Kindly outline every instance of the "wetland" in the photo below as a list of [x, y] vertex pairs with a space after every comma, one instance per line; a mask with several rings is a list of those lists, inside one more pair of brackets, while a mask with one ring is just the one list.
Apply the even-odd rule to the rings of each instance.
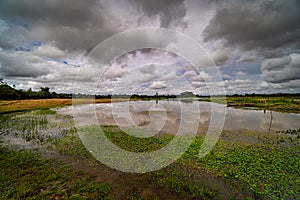
[[[183, 99], [179, 100], [143, 101], [128, 101], [112, 103], [84, 104], [46, 109], [35, 109], [30, 111], [1, 114], [0, 138], [1, 142], [1, 199], [145, 199], [295, 199], [299, 198], [300, 146], [299, 114], [273, 111], [269, 110], [245, 109], [229, 107], [223, 104], [199, 101], [195, 99]], [[124, 150], [134, 152], [148, 152], [155, 151], [167, 145], [178, 135], [183, 141], [187, 134], [193, 132], [194, 139], [185, 152], [173, 163], [161, 169], [145, 173], [126, 173], [110, 168], [98, 161], [83, 143], [80, 137], [81, 127], [95, 125], [101, 128], [109, 140]], [[198, 153], [201, 148], [208, 129], [215, 128], [209, 126], [213, 115], [212, 110], [216, 113], [223, 113], [225, 118], [219, 138], [213, 149], [204, 158], [199, 158]], [[223, 119], [216, 118], [218, 122]]]

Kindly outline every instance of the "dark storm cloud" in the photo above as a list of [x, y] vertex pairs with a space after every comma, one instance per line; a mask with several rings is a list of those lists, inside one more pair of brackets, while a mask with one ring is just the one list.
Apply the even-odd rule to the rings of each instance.
[[255, 49], [274, 49], [283, 47], [296, 48], [300, 46], [300, 1], [296, 0], [287, 1], [283, 0], [279, 1], [273, 1], [268, 1], [248, 2], [234, 1], [234, 3], [222, 4], [223, 6], [217, 10], [214, 16], [210, 21], [204, 31], [204, 41], [224, 40], [227, 46], [238, 47], [244, 50]]
[[182, 19], [185, 17], [186, 13], [186, 9], [184, 4], [184, 0], [130, 0], [128, 1], [134, 4], [135, 4], [140, 7], [140, 8], [147, 16], [151, 17], [157, 15], [159, 15], [161, 22], [161, 27], [169, 27], [169, 26], [173, 21], [175, 22], [179, 22], [183, 23]]
[[268, 59], [263, 62], [262, 65], [262, 76], [265, 81], [272, 83], [281, 83], [288, 82], [294, 80], [299, 80], [300, 78], [300, 54], [291, 54], [291, 55], [279, 58]]
[[20, 24], [21, 25], [12, 25], [8, 24], [4, 21], [0, 19], [0, 48], [5, 49], [14, 49], [20, 47], [20, 44], [27, 42], [27, 44], [31, 40], [28, 29]]
[[35, 0], [22, 1], [18, 0], [2, 0], [0, 3], [1, 16], [14, 18], [19, 17], [31, 21], [42, 20], [47, 20], [69, 26], [79, 25], [86, 22], [85, 20], [92, 17], [93, 14], [91, 8], [95, 3], [96, 1], [92, 0], [88, 0], [84, 1], [80, 0], [64, 0], [58, 1], [54, 0], [47, 0], [43, 1]]
[[[173, 22], [176, 24], [184, 24], [183, 17], [187, 14], [183, 0], [178, 0], [156, 1], [152, 0], [148, 1], [141, 1], [129, 0], [123, 2], [125, 6], [117, 13], [113, 9], [121, 2], [115, 1], [81, 0], [44, 0], [46, 1], [34, 0], [21, 1], [19, 0], [0, 0], [0, 19], [7, 23], [15, 22], [13, 27], [6, 29], [5, 36], [0, 41], [0, 47], [5, 48], [11, 47], [15, 48], [18, 44], [10, 44], [32, 41], [28, 38], [33, 38], [37, 40], [48, 42], [55, 42], [60, 49], [67, 50], [75, 50], [82, 49], [88, 51], [92, 50], [97, 44], [111, 36], [124, 30], [128, 24], [121, 21], [122, 15], [126, 14], [127, 10], [126, 6], [132, 6], [137, 9], [143, 14], [149, 18], [156, 15], [160, 18], [162, 27], [168, 27]], [[25, 23], [29, 30], [21, 30]], [[108, 3], [113, 5], [112, 9], [108, 9]], [[135, 25], [139, 26], [137, 21]], [[15, 40], [19, 37], [18, 41]]]
[[34, 0], [23, 1], [15, 0], [0, 0], [0, 18], [6, 21], [23, 21], [31, 26], [30, 27], [31, 35], [36, 39], [47, 41], [56, 41], [59, 48], [66, 49], [81, 49], [90, 50], [100, 42], [113, 34], [119, 32], [118, 23], [111, 14], [98, 1], [92, 0], [63, 0], [59, 1], [55, 0], [44, 0], [46, 1]]

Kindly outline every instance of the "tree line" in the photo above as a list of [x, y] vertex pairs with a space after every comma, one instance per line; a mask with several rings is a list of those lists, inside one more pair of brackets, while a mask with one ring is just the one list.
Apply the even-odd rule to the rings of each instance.
[[72, 98], [72, 94], [68, 94], [62, 93], [59, 94], [55, 92], [50, 92], [49, 88], [47, 87], [41, 87], [39, 91], [32, 91], [31, 88], [27, 90], [18, 90], [11, 87], [7, 85], [1, 85], [0, 88], [0, 99], [3, 100], [13, 100], [32, 99], [37, 99], [56, 98]]
[[[32, 99], [36, 99], [59, 98], [64, 98], [64, 99], [73, 97], [73, 95], [69, 93], [61, 93], [51, 92], [49, 87], [41, 87], [39, 91], [34, 91], [30, 88], [27, 90], [16, 89], [10, 86], [6, 83], [2, 81], [4, 79], [0, 79], [0, 100], [13, 100]], [[166, 99], [181, 97], [211, 97], [209, 96], [194, 94], [191, 92], [183, 92], [179, 95], [158, 95], [158, 93], [155, 95], [140, 95], [136, 94], [130, 95], [126, 94], [112, 95], [99, 95], [77, 94], [74, 96], [77, 98], [94, 98], [98, 99], [105, 98], [120, 98], [143, 99], [163, 99], [168, 98]], [[227, 95], [225, 96], [230, 97], [285, 97], [299, 97], [300, 94], [288, 94], [284, 93], [270, 94], [254, 94], [256, 93], [248, 94], [247, 93], [242, 95], [241, 94]]]
[[72, 94], [68, 94], [62, 93], [59, 94], [55, 92], [50, 92], [50, 88], [48, 87], [41, 87], [39, 91], [32, 91], [31, 87], [27, 90], [20, 90], [16, 89], [1, 81], [0, 86], [0, 99], [3, 100], [12, 100], [31, 99], [37, 99], [56, 98], [72, 98]]

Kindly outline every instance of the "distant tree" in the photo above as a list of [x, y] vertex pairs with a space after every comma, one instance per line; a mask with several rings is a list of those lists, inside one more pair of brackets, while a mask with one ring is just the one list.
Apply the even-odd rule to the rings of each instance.
[[195, 97], [195, 94], [194, 93], [189, 91], [184, 91], [186, 92], [182, 92], [180, 95], [180, 97]]
[[3, 80], [3, 78], [0, 78], [0, 85], [6, 85], [6, 84]]
[[39, 99], [40, 98], [50, 98], [51, 97], [50, 88], [48, 87], [41, 87], [40, 90], [37, 95]]
[[50, 92], [50, 88], [48, 87], [42, 87], [41, 86], [40, 91], [48, 93]]

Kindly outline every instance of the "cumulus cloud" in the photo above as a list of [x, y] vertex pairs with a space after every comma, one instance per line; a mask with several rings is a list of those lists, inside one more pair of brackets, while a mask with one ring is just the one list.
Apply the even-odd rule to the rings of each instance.
[[161, 23], [161, 27], [169, 27], [171, 23], [180, 23], [185, 26], [183, 19], [184, 18], [186, 14], [186, 10], [184, 2], [184, 0], [166, 0], [162, 1], [150, 0], [129, 0], [129, 2], [136, 4], [141, 10], [143, 12], [148, 16], [150, 17], [155, 16], [159, 16]]
[[214, 16], [210, 21], [204, 31], [204, 41], [219, 40], [224, 41], [225, 45], [232, 47], [234, 46], [245, 50], [261, 48], [266, 49], [272, 49], [281, 48], [285, 46], [288, 46], [292, 48], [299, 48], [300, 44], [300, 20], [299, 22], [300, 14], [300, 5], [297, 0], [285, 1], [284, 0], [278, 1], [265, 0], [267, 1], [243, 2], [239, 2], [233, 1], [233, 3], [228, 3], [217, 10]]
[[45, 57], [55, 59], [60, 59], [65, 57], [66, 55], [66, 53], [60, 49], [53, 45], [49, 44], [45, 45], [43, 45], [38, 47], [32, 51], [32, 54], [42, 57]]
[[28, 29], [25, 25], [21, 23], [17, 24], [9, 24], [0, 18], [0, 48], [5, 49], [13, 49], [17, 48], [25, 43], [31, 42], [30, 41], [33, 39], [30, 35], [30, 33]]
[[253, 62], [257, 60], [259, 60], [257, 59], [261, 56], [257, 56], [256, 53], [251, 53], [253, 54], [249, 53], [243, 53], [236, 62], [239, 63]]
[[247, 74], [245, 72], [239, 71], [235, 73], [237, 74], [235, 75], [240, 76], [245, 76]]
[[151, 89], [163, 89], [167, 88], [167, 85], [165, 81], [157, 81], [153, 82], [150, 86]]
[[218, 47], [212, 51], [211, 54], [213, 60], [217, 66], [221, 66], [226, 64], [229, 59], [231, 58], [232, 54], [232, 50], [231, 50], [228, 48], [220, 47]]
[[115, 19], [112, 14], [107, 11], [99, 1], [93, 0], [82, 1], [80, 0], [70, 0], [54, 1], [50, 0], [42, 1], [34, 0], [26, 1], [4, 0], [0, 2], [0, 18], [13, 20], [17, 22], [18, 27], [23, 24], [28, 24], [28, 27], [30, 36], [35, 39], [49, 42], [56, 41], [59, 48], [66, 49], [85, 49], [88, 51], [95, 47], [100, 42], [113, 34], [119, 32], [118, 21], [114, 21]]
[[[45, 84], [59, 92], [72, 92], [72, 86], [75, 79], [81, 84], [78, 92], [92, 93], [98, 80], [99, 84], [97, 92], [108, 94], [118, 87], [122, 93], [130, 93], [137, 91], [144, 93], [171, 88], [178, 93], [187, 90], [202, 92], [207, 90], [208, 86], [216, 81], [215, 74], [206, 69], [216, 66], [221, 72], [225, 81], [219, 83], [220, 87], [223, 83], [229, 91], [239, 93], [250, 91], [284, 91], [295, 92], [299, 83], [299, 78], [300, 16], [300, 3], [296, 0], [287, 1], [281, 0], [277, 1], [267, 0], [241, 1], [234, 0], [226, 1], [196, 1], [174, 0], [157, 1], [153, 0], [63, 0], [59, 1], [47, 0], [43, 1], [35, 0], [22, 1], [12, 0], [0, 0], [0, 76], [23, 89], [31, 87], [39, 88]], [[108, 46], [98, 51], [89, 52], [98, 44], [111, 36], [125, 30], [144, 27], [161, 27], [170, 28], [184, 33], [199, 43], [204, 49], [203, 54], [197, 52], [198, 45], [192, 46], [184, 40], [178, 40], [168, 34], [137, 34], [124, 40], [116, 40], [115, 46]], [[131, 52], [120, 52], [120, 57], [111, 59], [108, 55], [115, 50], [133, 44], [142, 44], [149, 48], [141, 49]], [[160, 44], [170, 51], [184, 48], [184, 51], [177, 51], [178, 55], [159, 49], [150, 49], [154, 45]], [[193, 57], [191, 63], [198, 66], [193, 66], [178, 54], [187, 56]], [[108, 62], [110, 66], [103, 66]], [[102, 60], [96, 59], [101, 56]], [[88, 54], [90, 58], [85, 59]]]
[[268, 81], [266, 82], [277, 83], [288, 82], [288, 81], [300, 79], [300, 54], [291, 54], [291, 55], [278, 58], [268, 59], [264, 61], [263, 62], [261, 66], [263, 80]]
[[40, 57], [32, 55], [27, 52], [18, 52], [12, 53], [0, 51], [0, 61], [1, 59], [0, 68], [0, 73], [8, 77], [36, 77], [50, 73], [49, 67], [48, 63], [43, 61]]

